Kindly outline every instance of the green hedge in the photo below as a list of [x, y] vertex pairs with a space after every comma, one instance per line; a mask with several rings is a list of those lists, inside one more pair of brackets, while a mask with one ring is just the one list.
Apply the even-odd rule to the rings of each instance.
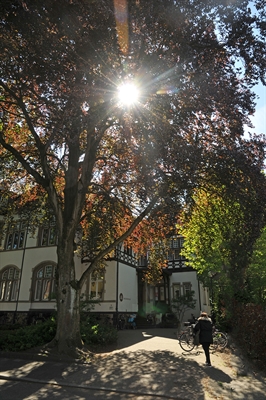
[[[35, 325], [26, 326], [14, 329], [9, 328], [5, 330], [3, 328], [0, 332], [0, 351], [23, 351], [49, 343], [54, 338], [56, 331], [56, 322], [54, 318], [53, 318]], [[117, 339], [117, 331], [113, 326], [97, 323], [92, 319], [89, 318], [81, 323], [81, 335], [85, 345], [105, 345], [115, 343]]]
[[51, 319], [44, 322], [39, 323], [35, 325], [26, 326], [13, 330], [1, 330], [0, 335], [0, 351], [22, 351], [42, 345], [51, 341], [55, 335], [56, 329], [56, 324], [54, 319]]
[[247, 355], [256, 365], [265, 370], [266, 370], [266, 312], [263, 306], [255, 304], [244, 304], [236, 303], [234, 306], [234, 317], [232, 323], [233, 327], [233, 335], [240, 346]]

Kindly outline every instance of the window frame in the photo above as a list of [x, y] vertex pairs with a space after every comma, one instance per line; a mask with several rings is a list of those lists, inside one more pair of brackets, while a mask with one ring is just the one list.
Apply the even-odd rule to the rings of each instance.
[[[90, 274], [89, 285], [89, 295], [90, 299], [95, 300], [103, 301], [104, 297], [104, 291], [105, 277], [105, 273], [103, 272], [98, 271], [94, 271]], [[96, 290], [92, 291], [92, 287], [94, 283], [95, 285], [95, 289]], [[99, 291], [99, 285], [102, 286], [101, 289], [101, 291]], [[101, 293], [100, 297], [97, 296], [99, 296], [99, 292]], [[95, 295], [92, 295], [92, 293], [95, 293]], [[100, 274], [100, 279], [99, 277]]]
[[192, 286], [191, 282], [183, 282], [183, 294], [186, 295], [190, 295], [192, 291]]
[[[20, 271], [19, 268], [13, 265], [11, 265], [4, 267], [0, 272], [0, 302], [16, 302], [18, 298], [19, 290], [20, 275]], [[12, 275], [11, 274], [11, 270], [12, 272], [13, 270]], [[3, 276], [6, 275], [6, 277]]]
[[[181, 295], [181, 283], [173, 283], [173, 298], [176, 299], [180, 297]], [[178, 292], [180, 293], [176, 294], [178, 290]]]
[[[47, 302], [56, 300], [56, 271], [57, 265], [53, 262], [44, 262], [35, 267], [33, 272], [32, 287], [32, 302]], [[50, 273], [48, 272], [50, 268]]]
[[185, 260], [185, 258], [184, 256], [180, 254], [184, 244], [184, 239], [181, 235], [180, 237], [174, 238], [170, 240], [170, 244], [168, 252], [168, 261], [176, 261]]
[[5, 246], [5, 250], [9, 251], [20, 250], [24, 248], [26, 243], [27, 229], [27, 222], [22, 220], [16, 220], [9, 224], [8, 227], [6, 235]]
[[58, 242], [58, 232], [57, 230], [55, 217], [52, 217], [48, 222], [39, 227], [39, 233], [38, 238], [39, 238], [38, 242], [39, 247], [43, 247], [56, 246]]

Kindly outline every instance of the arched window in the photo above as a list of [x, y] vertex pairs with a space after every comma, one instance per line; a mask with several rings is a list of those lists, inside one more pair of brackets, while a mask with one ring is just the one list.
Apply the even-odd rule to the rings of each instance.
[[90, 277], [90, 285], [89, 291], [91, 300], [92, 299], [103, 300], [103, 296], [104, 280], [104, 272], [94, 271], [93, 271]]
[[46, 301], [55, 300], [56, 296], [55, 274], [56, 270], [56, 263], [43, 263], [35, 269], [33, 277], [32, 288], [32, 297], [33, 301]]
[[19, 284], [19, 280], [20, 272], [18, 268], [14, 266], [10, 266], [5, 268], [0, 272], [0, 301], [15, 301], [17, 300]]

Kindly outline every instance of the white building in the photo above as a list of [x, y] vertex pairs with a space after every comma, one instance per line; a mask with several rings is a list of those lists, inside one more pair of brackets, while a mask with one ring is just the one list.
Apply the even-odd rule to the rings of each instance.
[[[183, 239], [177, 236], [172, 242], [172, 250], [169, 255], [168, 268], [164, 268], [161, 283], [155, 286], [150, 286], [142, 280], [145, 263], [141, 266], [130, 249], [122, 247], [117, 249], [113, 257], [108, 261], [106, 269], [102, 273], [92, 274], [83, 291], [99, 301], [92, 312], [104, 315], [108, 315], [114, 319], [120, 314], [129, 314], [134, 313], [144, 318], [149, 314], [153, 314], [157, 323], [161, 322], [163, 314], [168, 311], [174, 297], [192, 290], [195, 292], [197, 302], [195, 310], [187, 310], [184, 320], [189, 319], [192, 313], [197, 316], [201, 310], [210, 311], [209, 303], [208, 290], [199, 283], [196, 272], [190, 267], [185, 265], [185, 260], [180, 255]], [[26, 224], [18, 220], [7, 228], [7, 232], [1, 237], [0, 260], [0, 323], [26, 320], [30, 322], [35, 319], [46, 317], [56, 310], [55, 291], [55, 273], [57, 264], [55, 223], [40, 227], [34, 236], [28, 232]], [[77, 280], [87, 267], [86, 261], [76, 257], [75, 261]]]

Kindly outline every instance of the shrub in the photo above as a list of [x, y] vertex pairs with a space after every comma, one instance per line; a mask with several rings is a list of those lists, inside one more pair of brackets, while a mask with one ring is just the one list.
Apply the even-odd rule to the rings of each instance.
[[248, 304], [235, 303], [234, 310], [234, 327], [233, 334], [239, 344], [248, 356], [248, 357], [254, 361], [256, 365], [266, 370], [266, 313], [264, 307], [260, 305], [248, 303]]
[[[0, 339], [0, 351], [23, 351], [49, 343], [54, 337], [56, 333], [56, 322], [54, 318], [33, 325], [18, 327], [10, 326], [9, 329], [1, 330]], [[81, 335], [83, 340], [86, 345], [102, 345], [115, 343], [117, 339], [117, 330], [111, 325], [106, 325], [101, 323], [97, 323], [95, 319], [88, 317], [81, 324]]]
[[92, 317], [87, 317], [81, 324], [81, 333], [82, 339], [86, 345], [97, 344], [102, 345], [115, 343], [117, 340], [117, 329], [110, 324], [105, 324], [98, 321]]
[[56, 330], [56, 324], [54, 319], [50, 319], [46, 321], [35, 325], [26, 326], [13, 330], [6, 330], [1, 332], [0, 341], [0, 351], [21, 351], [29, 349], [35, 347], [40, 346], [49, 342], [54, 338]]

